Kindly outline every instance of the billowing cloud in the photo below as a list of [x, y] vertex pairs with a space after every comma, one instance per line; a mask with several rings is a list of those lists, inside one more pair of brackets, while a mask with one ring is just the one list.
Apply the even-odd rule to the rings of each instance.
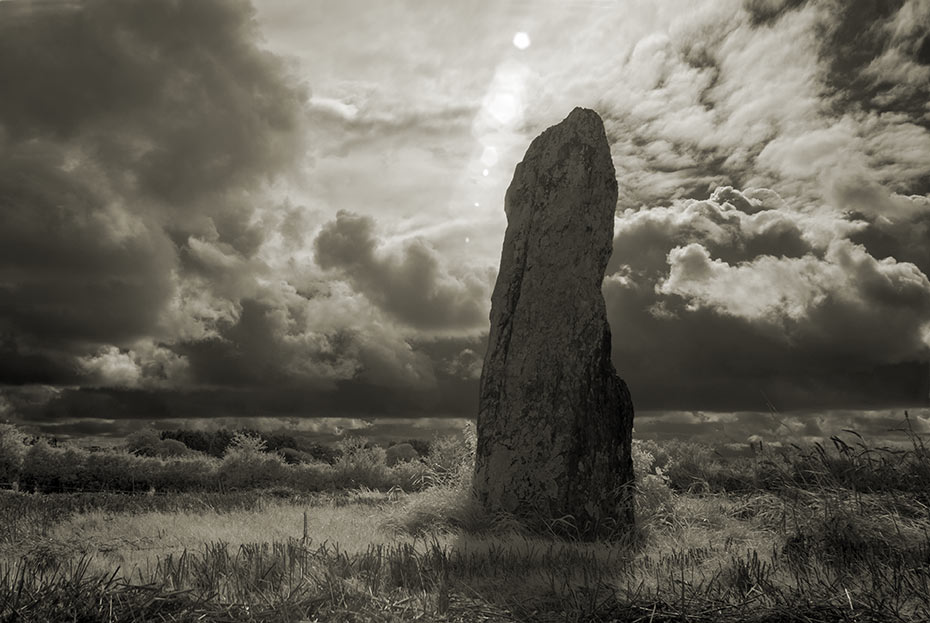
[[362, 292], [374, 303], [403, 322], [420, 329], [472, 330], [483, 328], [487, 321], [489, 290], [489, 276], [465, 272], [455, 274], [443, 265], [440, 254], [421, 238], [407, 241], [396, 253], [379, 249], [379, 243], [374, 234], [375, 223], [371, 218], [340, 211], [335, 220], [325, 225], [314, 242], [317, 261], [323, 269], [339, 269], [358, 291]]
[[[705, 201], [681, 200], [669, 207], [629, 210], [618, 218], [612, 267], [604, 288], [614, 335], [614, 361], [633, 388], [639, 386], [638, 403], [646, 408], [700, 406], [705, 409], [765, 408], [769, 401], [781, 408], [868, 405], [922, 405], [927, 399], [930, 353], [930, 281], [917, 265], [890, 257], [879, 259], [849, 239], [869, 230], [869, 224], [827, 211], [810, 213], [792, 208], [771, 191], [750, 190], [743, 193], [726, 186]], [[661, 382], [663, 373], [676, 381]]]
[[[218, 262], [199, 241], [210, 234], [216, 247], [247, 256], [254, 251], [263, 233], [252, 227], [250, 203], [265, 180], [286, 170], [301, 152], [303, 88], [290, 79], [281, 60], [255, 46], [258, 36], [248, 2], [207, 2], [191, 5], [166, 2], [96, 2], [83, 3], [4, 3], [0, 8], [0, 81], [9, 86], [0, 105], [0, 329], [19, 356], [86, 375], [88, 382], [133, 384], [140, 380], [139, 362], [127, 353], [141, 340], [172, 342], [180, 338], [164, 320], [191, 272], [182, 259], [185, 253]], [[224, 302], [204, 294], [201, 305], [218, 302], [219, 310], [204, 309], [201, 317], [229, 315]], [[14, 379], [24, 383], [60, 375], [35, 370], [35, 377]]]
[[98, 386], [131, 388], [136, 387], [160, 387], [178, 388], [186, 385], [188, 372], [188, 361], [177, 353], [160, 345], [141, 340], [133, 349], [124, 351], [112, 346], [102, 348], [96, 354], [80, 357], [78, 361], [81, 371], [89, 378], [89, 382]]
[[[94, 0], [82, 3], [0, 3], [0, 120], [0, 390], [4, 413], [79, 427], [102, 412], [117, 418], [274, 417], [473, 415], [487, 328], [489, 293], [505, 227], [502, 200], [514, 166], [533, 137], [579, 105], [595, 108], [604, 117], [620, 187], [613, 254], [604, 287], [614, 338], [614, 361], [631, 386], [639, 413], [666, 409], [669, 429], [757, 409], [870, 409], [876, 419], [889, 408], [927, 405], [930, 248], [930, 85], [925, 1], [747, 0], [503, 3], [424, 9], [421, 3], [347, 1], [327, 9], [283, 0], [177, 2]], [[749, 427], [753, 417], [735, 415], [727, 423]], [[518, 31], [531, 38], [531, 47], [513, 46]], [[836, 420], [797, 429], [803, 436]]]

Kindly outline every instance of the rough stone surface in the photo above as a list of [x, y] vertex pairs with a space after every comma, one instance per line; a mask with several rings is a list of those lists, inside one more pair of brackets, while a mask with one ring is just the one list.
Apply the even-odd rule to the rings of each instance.
[[576, 108], [566, 119], [537, 136], [518, 165], [504, 202], [508, 220], [499, 272], [491, 303], [491, 327], [480, 385], [475, 490], [487, 510], [510, 512], [539, 527], [570, 517], [571, 533], [593, 538], [619, 533], [633, 521], [630, 487], [633, 477], [630, 449], [634, 407], [626, 384], [618, 377], [611, 360], [611, 337], [601, 286], [612, 247], [617, 181], [601, 117], [591, 110]]

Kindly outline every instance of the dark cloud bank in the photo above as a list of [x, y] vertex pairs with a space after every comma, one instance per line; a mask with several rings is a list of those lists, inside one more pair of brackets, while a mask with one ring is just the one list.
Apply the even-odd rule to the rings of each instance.
[[[309, 90], [279, 58], [265, 51], [248, 2], [142, 0], [0, 4], [0, 182], [0, 408], [3, 416], [38, 425], [78, 421], [251, 416], [473, 416], [494, 267], [451, 266], [428, 238], [394, 241], [379, 236], [377, 219], [332, 208], [323, 216], [274, 198], [273, 185], [313, 157]], [[928, 17], [911, 3], [819, 3], [752, 1], [737, 12], [738, 25], [717, 23], [646, 50], [662, 65], [650, 93], [674, 109], [674, 89], [688, 76], [699, 84], [693, 111], [709, 131], [696, 137], [673, 126], [680, 109], [642, 119], [619, 99], [602, 102], [621, 184], [614, 252], [603, 287], [614, 334], [614, 362], [631, 387], [645, 432], [691, 434], [715, 410], [714, 422], [748, 433], [755, 427], [776, 437], [780, 429], [746, 413], [768, 410], [852, 410], [927, 407], [930, 390], [930, 151], [926, 29], [908, 27]], [[726, 46], [741, 30], [759, 39], [797, 27], [808, 16], [818, 39], [819, 98], [804, 130], [792, 131], [758, 105], [753, 133], [734, 125], [743, 106], [774, 95], [735, 90], [738, 55]], [[799, 435], [834, 426], [839, 418], [809, 416]], [[861, 154], [854, 166], [823, 153]], [[649, 410], [692, 414], [665, 416], [666, 429]], [[637, 55], [616, 64], [636, 69]]]

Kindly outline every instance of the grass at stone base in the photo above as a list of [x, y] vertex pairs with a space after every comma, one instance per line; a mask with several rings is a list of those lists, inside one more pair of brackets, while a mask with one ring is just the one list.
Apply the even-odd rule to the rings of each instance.
[[[6, 493], [0, 499], [0, 621], [10, 621], [686, 621], [930, 621], [930, 516], [920, 503], [899, 496], [858, 494], [844, 490], [761, 492], [740, 495], [675, 493], [655, 484], [640, 496], [640, 527], [629, 543], [585, 543], [560, 541], [521, 533], [511, 520], [486, 516], [458, 488], [438, 488], [403, 496], [364, 491], [339, 496], [281, 497], [253, 492], [195, 499], [191, 496], [51, 496]], [[310, 539], [302, 539], [305, 511]]]

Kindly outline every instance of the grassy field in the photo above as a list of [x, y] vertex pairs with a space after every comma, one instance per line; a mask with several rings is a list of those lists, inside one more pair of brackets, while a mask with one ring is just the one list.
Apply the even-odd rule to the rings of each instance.
[[637, 443], [635, 454], [639, 471], [638, 524], [633, 532], [613, 542], [585, 543], [525, 533], [512, 518], [486, 516], [468, 495], [467, 470], [414, 493], [365, 489], [309, 493], [288, 489], [134, 495], [109, 493], [43, 494], [7, 492], [0, 495], [0, 621], [706, 621], [930, 621], [930, 454], [916, 435], [910, 448], [880, 450], [853, 439], [804, 449], [760, 450], [752, 457], [727, 460], [698, 445]]

